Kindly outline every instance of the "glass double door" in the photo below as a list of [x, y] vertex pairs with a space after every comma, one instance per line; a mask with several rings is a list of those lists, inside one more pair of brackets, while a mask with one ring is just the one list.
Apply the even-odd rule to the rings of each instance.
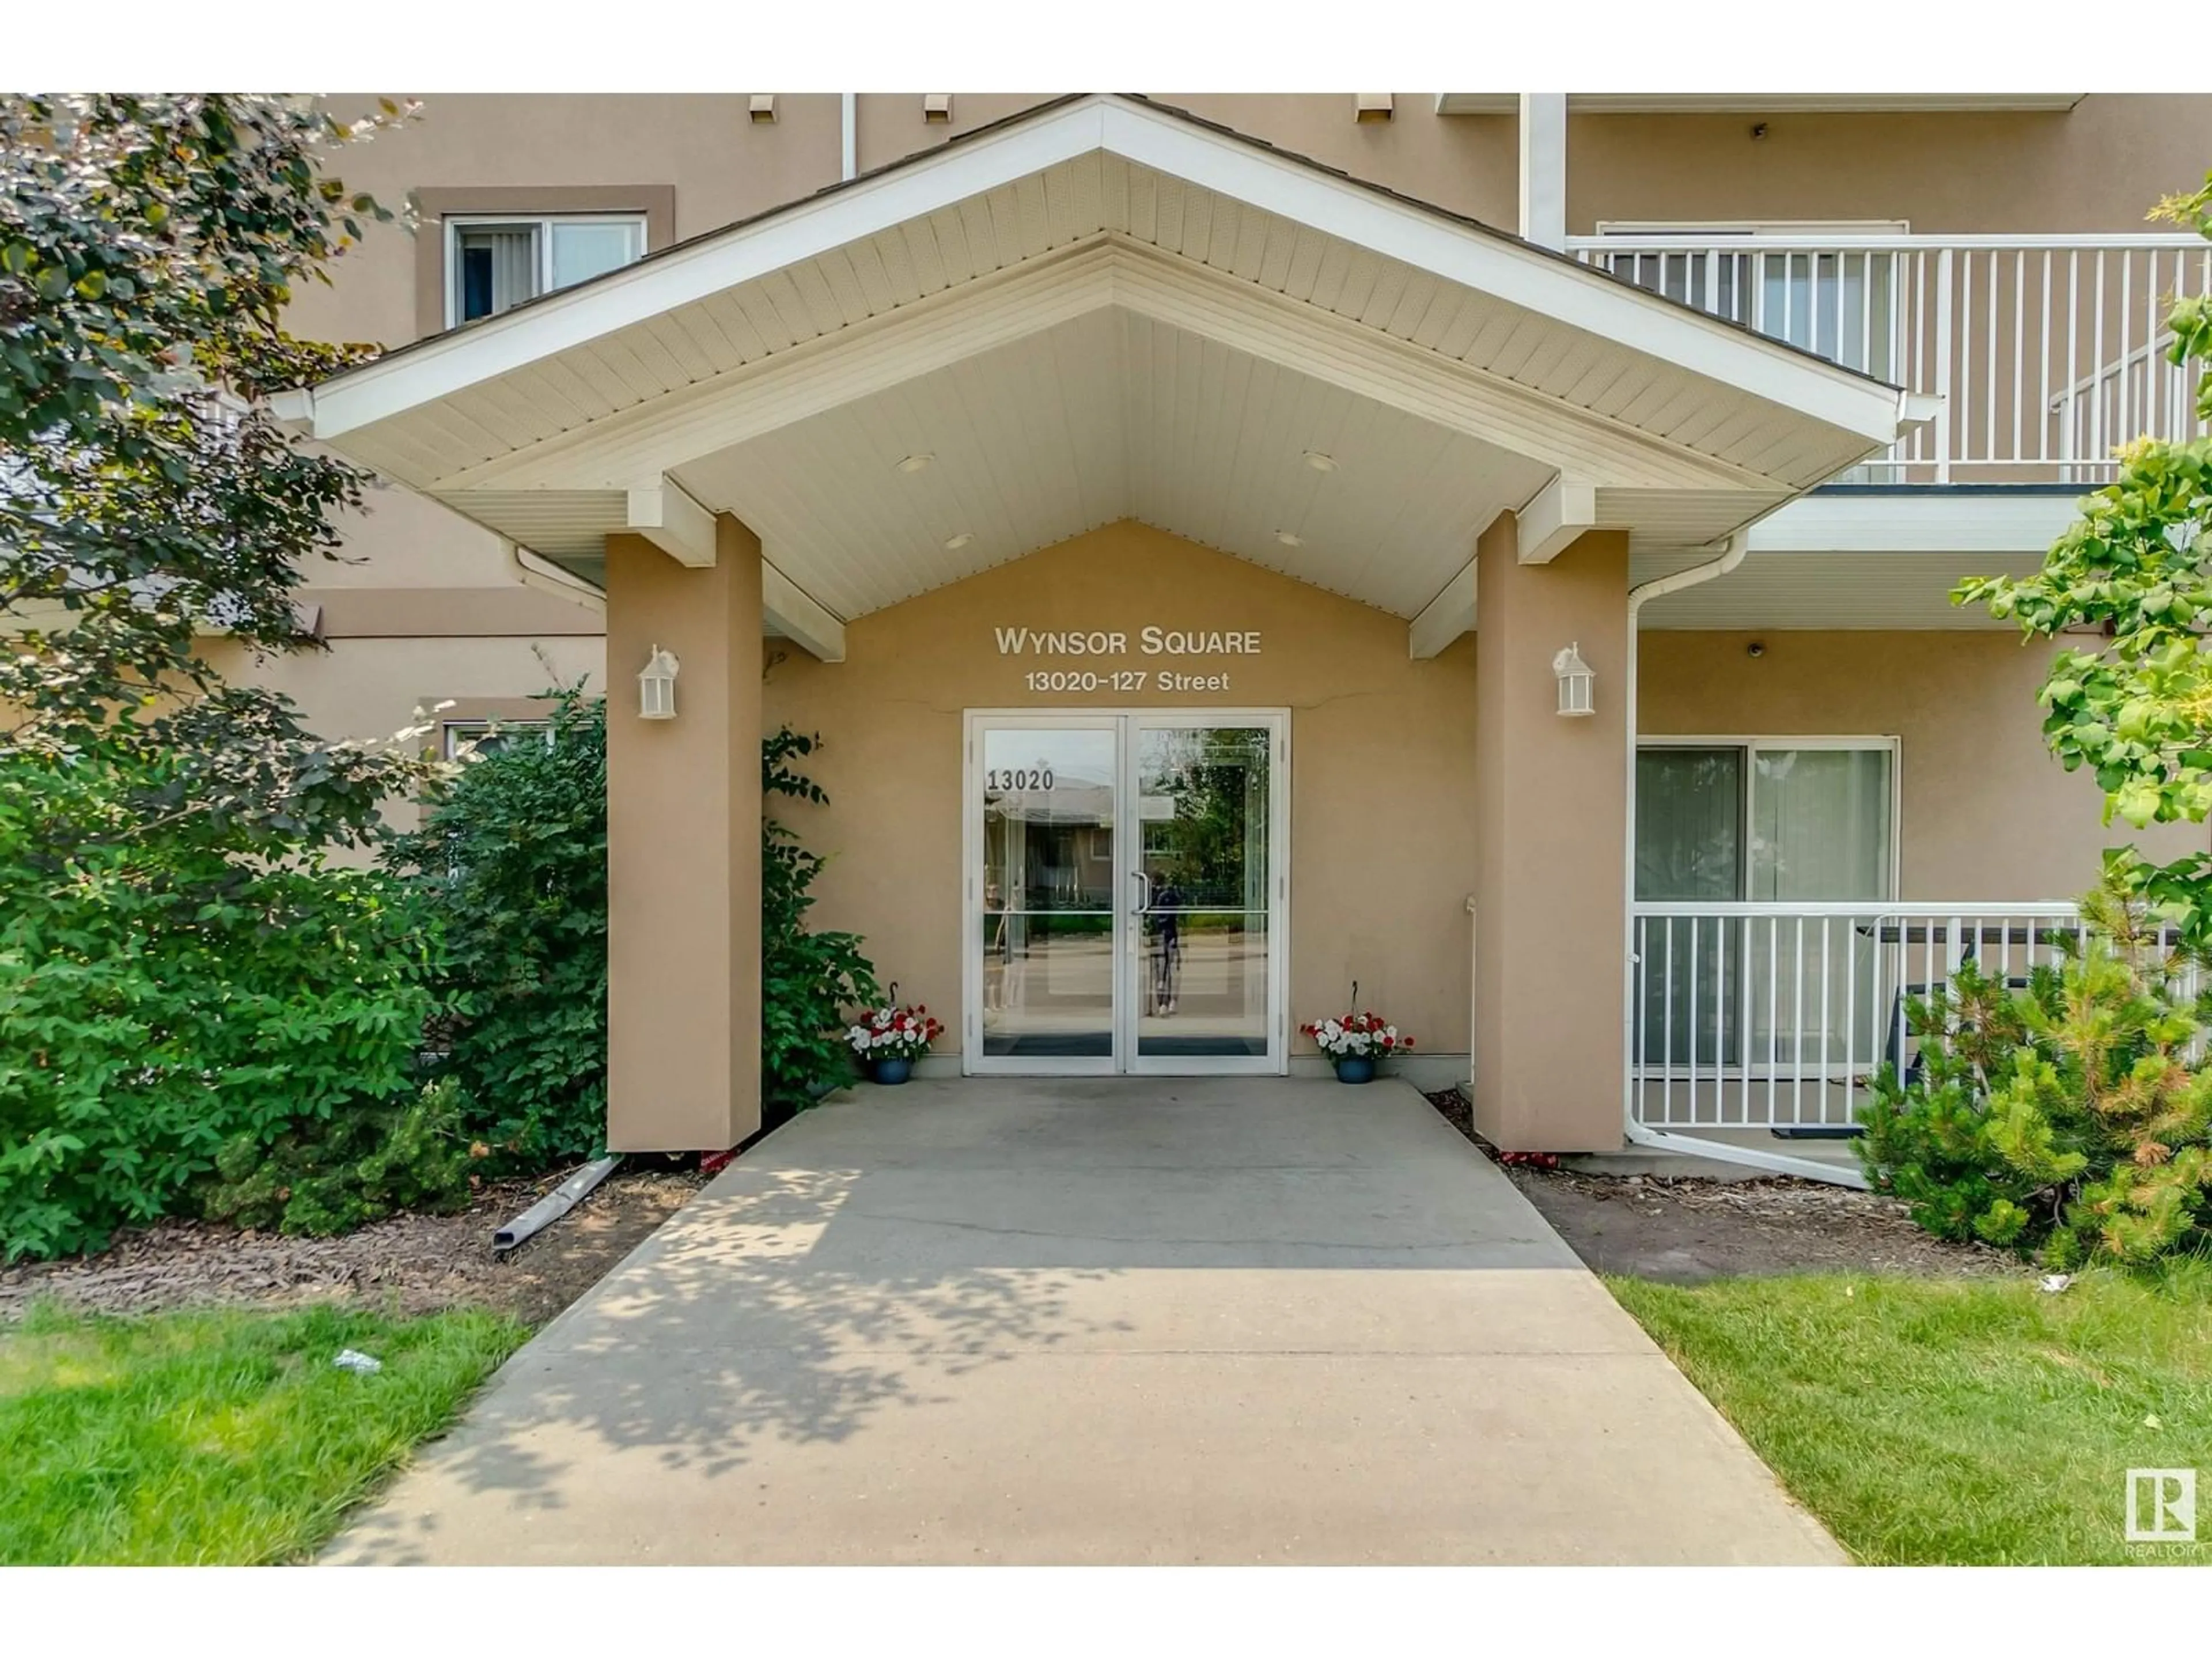
[[967, 748], [966, 1069], [972, 1073], [1181, 1073], [1280, 1071], [1284, 1067], [1285, 715], [1174, 712], [969, 716]]

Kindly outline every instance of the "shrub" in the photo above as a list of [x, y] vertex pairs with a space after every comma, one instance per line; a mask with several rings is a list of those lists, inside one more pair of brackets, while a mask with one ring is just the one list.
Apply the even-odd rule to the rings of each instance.
[[223, 847], [221, 823], [194, 817], [166, 834], [147, 834], [144, 803], [173, 781], [165, 762], [95, 751], [70, 755], [0, 750], [0, 1249], [10, 1260], [100, 1247], [118, 1225], [171, 1213], [228, 1144], [268, 1141], [406, 1090], [430, 996], [426, 980], [435, 934], [410, 888], [379, 872], [326, 866], [312, 854], [280, 865], [246, 861]]
[[[811, 889], [825, 860], [804, 847], [795, 831], [764, 814], [763, 823], [763, 917], [762, 1071], [764, 1104], [785, 1111], [804, 1108], [823, 1090], [851, 1077], [853, 1062], [845, 1046], [846, 1010], [878, 1005], [884, 999], [858, 934], [809, 931], [805, 915], [815, 902]], [[826, 804], [826, 795], [797, 765], [819, 746], [819, 737], [797, 733], [787, 726], [763, 742], [763, 793], [814, 805]]]
[[605, 702], [572, 688], [548, 693], [549, 726], [513, 732], [496, 748], [488, 744], [428, 802], [422, 828], [394, 842], [393, 866], [409, 872], [441, 919], [444, 946], [437, 992], [447, 1042], [438, 1072], [459, 1085], [468, 1133], [489, 1144], [497, 1167], [536, 1171], [561, 1160], [596, 1155], [605, 1138], [607, 969], [606, 772]]
[[466, 1206], [472, 1189], [471, 1169], [488, 1149], [466, 1137], [460, 1092], [449, 1079], [427, 1086], [412, 1097], [362, 1103], [322, 1122], [295, 1126], [270, 1144], [253, 1133], [240, 1133], [219, 1152], [203, 1205], [210, 1218], [316, 1237], [341, 1232], [399, 1212], [450, 1213]]
[[[444, 944], [438, 1000], [449, 1039], [438, 1071], [460, 1085], [465, 1129], [490, 1146], [494, 1168], [537, 1170], [562, 1158], [590, 1156], [604, 1144], [606, 1093], [607, 920], [605, 702], [573, 689], [549, 693], [548, 742], [521, 732], [470, 763], [427, 806], [422, 829], [396, 842], [393, 860], [419, 884], [441, 917]], [[823, 860], [804, 848], [793, 830], [763, 817], [763, 1090], [766, 1103], [787, 1112], [851, 1074], [842, 1041], [846, 1009], [878, 1000], [876, 981], [855, 934], [808, 930], [804, 921]], [[827, 798], [798, 766], [819, 740], [786, 729], [763, 741], [763, 785], [765, 794], [815, 805]]]
[[2202, 1054], [2212, 998], [2186, 999], [2180, 987], [2190, 962], [2167, 948], [2160, 928], [2130, 896], [2136, 874], [2126, 854], [2112, 858], [2105, 884], [2084, 902], [2085, 929], [2078, 940], [2063, 934], [2059, 964], [2036, 968], [2025, 987], [2009, 987], [1964, 961], [1934, 997], [1912, 1000], [1907, 1019], [1922, 1040], [1920, 1070], [1902, 1080], [1885, 1066], [1873, 1085], [1859, 1153], [1874, 1186], [1905, 1200], [1920, 1225], [1936, 1235], [2032, 1251], [2058, 1268], [2096, 1261], [2140, 1264], [2203, 1246], [2212, 1208], [2212, 1067]]
[[[2208, 714], [2212, 714], [2212, 655], [2203, 646], [2212, 617], [2212, 434], [2170, 442], [2141, 436], [2116, 448], [2116, 477], [2078, 502], [2080, 516], [2049, 550], [2041, 569], [2029, 576], [1970, 578], [1954, 592], [1957, 602], [1985, 605], [1994, 617], [2015, 622], [2027, 639], [2065, 641], [2052, 658], [2040, 694], [2046, 745], [2068, 770], [2087, 769], [2104, 797], [2106, 823], [2203, 824], [2212, 813], [2212, 743], [2207, 743]], [[2200, 847], [2163, 864], [2130, 860], [2130, 881], [2195, 948], [2212, 950], [2212, 858]], [[2157, 338], [2166, 363], [2196, 378], [2196, 416], [2212, 422], [2212, 297], [2201, 294], [2172, 301]], [[2212, 240], [2212, 173], [2201, 190], [2163, 200], [2151, 213]]]

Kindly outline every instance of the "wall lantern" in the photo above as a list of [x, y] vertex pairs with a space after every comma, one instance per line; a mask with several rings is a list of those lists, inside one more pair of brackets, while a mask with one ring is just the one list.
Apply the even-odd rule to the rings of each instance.
[[1555, 655], [1553, 665], [1558, 682], [1558, 714], [1566, 717], [1585, 717], [1594, 714], [1594, 672], [1580, 656], [1577, 641]]
[[679, 665], [676, 656], [655, 645], [646, 666], [639, 675], [641, 717], [647, 720], [673, 720], [676, 716], [675, 686]]

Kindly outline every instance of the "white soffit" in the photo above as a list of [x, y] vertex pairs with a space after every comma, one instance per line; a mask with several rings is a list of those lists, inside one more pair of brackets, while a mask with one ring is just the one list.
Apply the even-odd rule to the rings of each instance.
[[[2031, 489], [1862, 489], [1844, 487], [1801, 496], [1751, 528], [1747, 558], [1727, 577], [1653, 601], [1640, 612], [1644, 627], [1668, 629], [2011, 629], [1978, 607], [1955, 607], [1948, 597], [1959, 582], [1973, 575], [2029, 574], [2039, 568], [2046, 550], [2078, 516], [2078, 499], [2071, 494]], [[1632, 580], [1644, 581], [1692, 562], [1679, 550], [1656, 550], [1632, 559]]]
[[[1145, 103], [1094, 94], [1057, 105], [333, 379], [299, 402], [316, 437], [550, 556], [584, 562], [672, 479], [705, 509], [736, 512], [779, 548], [790, 577], [846, 619], [884, 601], [856, 539], [909, 552], [972, 531], [972, 560], [1011, 557], [1109, 518], [1137, 517], [1267, 563], [1285, 511], [1267, 490], [1236, 495], [1264, 428], [1220, 424], [1267, 418], [1236, 389], [1266, 375], [1371, 425], [1394, 426], [1407, 453], [1383, 528], [1340, 539], [1343, 564], [1310, 578], [1412, 616], [1452, 573], [1407, 550], [1431, 536], [1470, 535], [1493, 483], [1540, 488], [1553, 470], [1592, 485], [1600, 522], [1630, 525], [1637, 548], [1698, 545], [1887, 444], [1901, 410], [1897, 391], [1661, 299], [1593, 270]], [[981, 443], [959, 507], [1015, 538], [985, 546], [981, 523], [872, 522], [871, 437], [921, 412], [920, 447]], [[1175, 397], [1214, 399], [1171, 457], [1148, 467], [1139, 449], [1160, 424], [1130, 410], [1134, 369], [1157, 340], [1176, 362]], [[1069, 439], [1035, 476], [1006, 458], [1056, 432]], [[951, 566], [902, 560], [908, 588]], [[1034, 390], [1057, 377], [1058, 403]]]
[[[1462, 562], [1479, 528], [1542, 485], [1547, 471], [1525, 458], [1139, 313], [1098, 311], [702, 459], [680, 470], [684, 487], [701, 496], [744, 501], [746, 520], [820, 603], [848, 620], [1113, 521], [1131, 518], [1403, 617], [1415, 613]], [[580, 553], [592, 546], [589, 524], [579, 524], [571, 544]], [[1303, 461], [1309, 452], [1328, 456], [1334, 470], [1322, 473]], [[899, 459], [928, 454], [922, 471], [902, 472]]]
[[2072, 492], [2004, 485], [1984, 490], [1953, 486], [1899, 489], [1845, 487], [1820, 490], [1792, 501], [1755, 526], [1749, 534], [1752, 552], [1941, 551], [2039, 554], [2048, 549], [2080, 515], [2080, 496]]
[[313, 396], [314, 434], [332, 439], [398, 418], [422, 430], [390, 433], [392, 471], [417, 484], [919, 301], [1102, 231], [1194, 261], [1571, 402], [1626, 392], [1601, 413], [1683, 447], [1751, 464], [1759, 423], [1740, 432], [1683, 408], [1698, 379], [1709, 400], [1778, 404], [1783, 418], [1831, 422], [1878, 445], [1894, 436], [1895, 392], [1562, 258], [1163, 110], [1112, 96], [1092, 96], [1028, 116], [499, 317], [425, 342], [324, 383]]
[[[1972, 575], [2029, 574], [2041, 565], [2040, 552], [1972, 553], [1958, 551], [1753, 552], [1729, 575], [1650, 602], [1638, 614], [1644, 629], [1731, 630], [2016, 630], [2016, 623], [1993, 620], [1983, 607], [1953, 605], [1948, 596], [1959, 582]], [[1676, 558], [1632, 559], [1632, 580], [1645, 581], [1680, 563]]]

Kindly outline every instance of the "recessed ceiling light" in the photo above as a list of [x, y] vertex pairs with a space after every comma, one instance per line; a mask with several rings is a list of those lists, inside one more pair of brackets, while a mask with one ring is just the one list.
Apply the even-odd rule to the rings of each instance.
[[1275, 540], [1287, 547], [1297, 547], [1304, 544], [1304, 538], [1292, 532], [1286, 530], [1277, 530], [1274, 533]]
[[1335, 471], [1338, 465], [1333, 458], [1325, 453], [1314, 451], [1307, 451], [1303, 453], [1303, 460], [1308, 467], [1318, 472], [1327, 473]]
[[916, 474], [927, 468], [933, 460], [933, 454], [927, 453], [921, 453], [907, 455], [896, 463], [896, 470], [902, 473], [908, 475]]
[[949, 551], [957, 551], [969, 545], [975, 539], [974, 532], [963, 532], [949, 538], [944, 544], [945, 549]]

